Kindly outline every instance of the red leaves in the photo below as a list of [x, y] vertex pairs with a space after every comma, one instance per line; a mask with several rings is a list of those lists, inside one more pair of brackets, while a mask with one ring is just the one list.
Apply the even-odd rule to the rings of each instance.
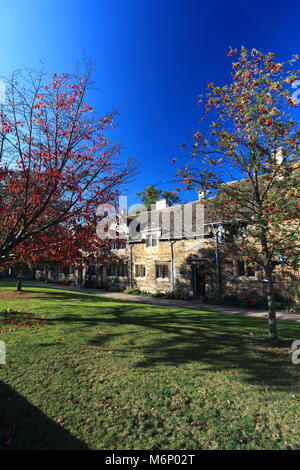
[[[246, 222], [253, 221], [253, 228], [250, 241], [246, 239], [241, 245], [242, 250], [254, 243], [259, 244], [261, 227], [265, 232], [270, 251], [274, 254], [274, 260], [278, 260], [278, 254], [292, 252], [286, 248], [288, 237], [288, 225], [294, 228], [293, 221], [299, 217], [299, 199], [294, 201], [296, 180], [295, 173], [292, 179], [287, 173], [284, 164], [279, 174], [280, 166], [274, 157], [274, 150], [281, 146], [288, 155], [295, 155], [298, 144], [297, 128], [286, 114], [286, 101], [293, 106], [294, 100], [287, 84], [296, 78], [292, 63], [288, 61], [283, 64], [276, 63], [274, 54], [262, 54], [257, 51], [248, 51], [243, 48], [240, 55], [233, 63], [233, 68], [236, 72], [232, 82], [223, 86], [209, 83], [207, 93], [201, 100], [205, 107], [205, 114], [213, 113], [211, 126], [203, 130], [198, 146], [191, 149], [192, 160], [195, 171], [181, 171], [186, 176], [181, 179], [186, 183], [186, 189], [191, 189], [190, 182], [196, 182], [205, 171], [209, 173], [209, 178], [220, 177], [222, 183], [234, 180], [236, 174], [245, 175], [244, 183], [251, 183], [241, 198], [239, 192], [234, 192], [229, 199], [229, 205], [223, 204], [223, 198], [219, 202], [216, 209], [218, 220], [241, 219], [246, 211], [252, 214], [246, 217]], [[255, 199], [256, 194], [252, 187], [256, 187], [255, 177], [262, 178], [265, 190], [269, 198], [264, 200], [261, 210], [255, 211], [248, 204], [249, 200]], [[217, 161], [220, 155], [226, 156], [221, 166]], [[291, 167], [293, 171], [297, 168], [291, 157]], [[256, 255], [254, 261], [263, 262]], [[235, 52], [230, 50], [229, 57]], [[284, 221], [284, 230], [280, 228]], [[261, 225], [257, 223], [258, 217]], [[187, 176], [191, 177], [187, 182]]]
[[[113, 124], [113, 114], [98, 117], [91, 116], [92, 107], [84, 101], [88, 76], [70, 80], [68, 74], [55, 74], [52, 83], [47, 84], [37, 81], [27, 93], [33, 92], [34, 104], [25, 101], [21, 104], [14, 102], [14, 96], [10, 96], [0, 115], [0, 140], [4, 136], [6, 152], [16, 155], [12, 165], [13, 171], [8, 171], [4, 164], [0, 162], [0, 182], [4, 185], [7, 196], [4, 200], [0, 195], [0, 225], [5, 228], [1, 232], [0, 246], [2, 255], [10, 259], [13, 254], [26, 263], [32, 256], [37, 263], [42, 252], [44, 258], [66, 255], [61, 245], [68, 246], [67, 254], [70, 260], [78, 256], [78, 248], [68, 230], [64, 227], [65, 237], [59, 240], [57, 231], [52, 228], [57, 226], [57, 220], [70, 221], [73, 228], [85, 223], [95, 224], [94, 216], [98, 205], [115, 200], [120, 182], [125, 182], [133, 165], [112, 171], [113, 160], [119, 153], [117, 146], [113, 149], [104, 134], [106, 129]], [[17, 236], [25, 224], [27, 240], [20, 241]], [[9, 248], [3, 253], [6, 237], [10, 239]], [[30, 235], [38, 233], [39, 242], [30, 239]], [[14, 133], [14, 137], [8, 141], [9, 133]], [[16, 95], [19, 86], [16, 82]], [[29, 79], [24, 83], [32, 83]]]

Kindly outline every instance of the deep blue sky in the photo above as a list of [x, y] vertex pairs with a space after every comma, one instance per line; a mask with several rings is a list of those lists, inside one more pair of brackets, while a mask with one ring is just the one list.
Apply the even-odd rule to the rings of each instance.
[[[1, 2], [0, 19], [0, 75], [9, 75], [13, 70], [24, 67], [38, 67], [41, 59], [50, 72], [73, 72], [77, 61], [82, 59], [84, 51], [98, 61], [95, 79], [101, 91], [96, 106], [105, 111], [117, 109], [120, 113], [116, 135], [122, 142], [124, 155], [137, 155], [143, 163], [141, 172], [134, 184], [129, 187], [129, 203], [137, 202], [134, 193], [143, 189], [146, 185], [160, 183], [170, 177], [169, 165], [165, 161], [180, 153], [180, 147], [187, 137], [195, 132], [200, 116], [200, 110], [196, 103], [197, 95], [203, 92], [209, 81], [222, 84], [230, 80], [231, 63], [227, 56], [229, 47], [238, 48], [242, 45], [268, 52], [275, 52], [282, 59], [288, 59], [292, 54], [300, 53], [300, 0], [277, 1], [204, 1], [188, 0], [11, 0]], [[194, 199], [195, 195], [190, 193], [187, 197]], [[166, 183], [160, 187], [167, 189]]]

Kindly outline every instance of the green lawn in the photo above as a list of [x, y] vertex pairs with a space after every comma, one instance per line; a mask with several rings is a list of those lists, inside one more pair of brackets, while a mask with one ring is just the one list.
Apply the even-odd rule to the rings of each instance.
[[291, 366], [291, 342], [300, 338], [299, 324], [291, 322], [279, 322], [280, 341], [272, 346], [267, 340], [267, 320], [240, 316], [116, 301], [87, 295], [26, 285], [22, 294], [15, 294], [13, 283], [0, 282], [0, 309], [9, 308], [24, 314], [0, 316], [0, 339], [6, 342], [7, 365], [0, 365], [0, 449], [277, 449], [300, 449], [300, 366]]

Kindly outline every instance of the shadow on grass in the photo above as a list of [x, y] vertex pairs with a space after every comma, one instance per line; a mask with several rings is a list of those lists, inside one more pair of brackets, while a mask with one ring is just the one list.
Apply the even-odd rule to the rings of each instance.
[[79, 317], [71, 316], [58, 316], [57, 321], [85, 325], [89, 327], [110, 326], [114, 328], [114, 334], [104, 334], [96, 335], [88, 344], [103, 347], [109, 343], [109, 348], [114, 350], [115, 355], [130, 356], [139, 346], [140, 352], [146, 357], [136, 363], [134, 367], [147, 368], [163, 365], [175, 365], [192, 363], [199, 364], [201, 371], [214, 371], [235, 370], [243, 375], [242, 380], [252, 384], [266, 385], [286, 390], [295, 385], [295, 379], [290, 370], [290, 359], [288, 351], [295, 336], [295, 325], [288, 325], [280, 328], [283, 339], [273, 344], [268, 341], [267, 336], [268, 325], [266, 320], [218, 313], [176, 310], [160, 307], [159, 312], [154, 307], [125, 305], [121, 307], [112, 303], [107, 310], [108, 315], [98, 316], [99, 307], [88, 306], [91, 316], [83, 315]]
[[[85, 326], [92, 329], [101, 326], [113, 328], [113, 333], [95, 334], [93, 339], [89, 340], [89, 344], [103, 348], [106, 344], [122, 357], [132, 355], [138, 347], [144, 358], [134, 365], [143, 369], [157, 366], [195, 363], [195, 367], [202, 371], [214, 371], [235, 370], [241, 374], [241, 380], [252, 384], [267, 385], [286, 390], [295, 386], [295, 378], [290, 369], [290, 349], [292, 341], [298, 338], [300, 333], [298, 324], [290, 322], [278, 322], [281, 340], [273, 344], [268, 341], [268, 323], [266, 319], [179, 308], [132, 303], [68, 291], [61, 292], [53, 290], [46, 292], [51, 299], [60, 302], [59, 306], [46, 318], [47, 323], [61, 323]], [[79, 312], [80, 316], [73, 313], [62, 313], [65, 308], [69, 312]]]
[[60, 425], [50, 419], [37, 408], [31, 404], [22, 396], [5, 383], [0, 380], [0, 450], [87, 450], [86, 444], [73, 436]]

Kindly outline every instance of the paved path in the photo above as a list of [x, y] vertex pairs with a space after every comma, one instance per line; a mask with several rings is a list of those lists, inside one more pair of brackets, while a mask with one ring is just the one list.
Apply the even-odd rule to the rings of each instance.
[[[157, 298], [120, 293], [121, 292], [110, 292], [102, 290], [93, 289], [89, 289], [73, 286], [64, 286], [56, 284], [33, 281], [24, 281], [28, 283], [45, 287], [50, 288], [95, 295], [99, 297], [104, 297], [123, 301], [154, 305], [174, 307], [190, 309], [210, 311], [242, 315], [254, 317], [268, 318], [268, 312], [263, 310], [258, 310], [235, 307], [231, 307], [223, 305], [215, 305], [207, 303], [204, 303], [196, 299], [188, 301]], [[298, 313], [279, 311], [281, 312], [277, 312], [277, 319], [280, 320], [295, 321], [300, 323], [300, 313]]]

